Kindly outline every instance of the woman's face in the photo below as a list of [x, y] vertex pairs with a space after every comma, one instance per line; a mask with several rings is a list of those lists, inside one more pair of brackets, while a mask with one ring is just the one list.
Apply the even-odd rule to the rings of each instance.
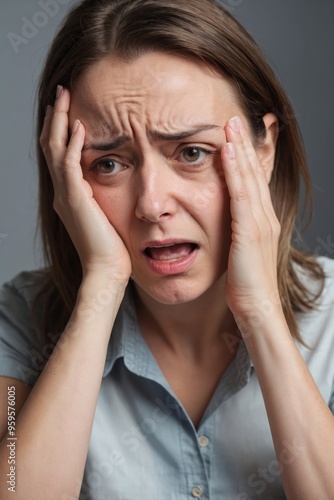
[[132, 277], [137, 286], [160, 303], [171, 304], [188, 302], [197, 298], [207, 291], [222, 278], [226, 270], [231, 237], [229, 197], [224, 181], [220, 149], [226, 143], [224, 128], [231, 116], [243, 114], [230, 84], [201, 63], [176, 56], [159, 53], [149, 53], [130, 63], [111, 57], [94, 64], [77, 80], [72, 93], [70, 124], [78, 117], [86, 128], [85, 145], [82, 154], [82, 167], [85, 178], [91, 186], [96, 200], [126, 245], [132, 261]]

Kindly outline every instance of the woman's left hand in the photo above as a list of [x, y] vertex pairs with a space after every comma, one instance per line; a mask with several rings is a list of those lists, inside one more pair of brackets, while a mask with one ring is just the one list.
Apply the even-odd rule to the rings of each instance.
[[245, 319], [254, 314], [254, 309], [272, 297], [278, 298], [277, 267], [278, 244], [280, 233], [280, 226], [273, 207], [268, 182], [265, 171], [260, 162], [251, 140], [240, 118], [235, 116], [227, 124], [225, 128], [227, 142], [222, 151], [222, 159], [226, 182], [230, 197], [230, 204], [232, 223], [232, 237], [228, 265], [226, 284], [226, 294], [227, 302], [235, 318], [240, 317]]

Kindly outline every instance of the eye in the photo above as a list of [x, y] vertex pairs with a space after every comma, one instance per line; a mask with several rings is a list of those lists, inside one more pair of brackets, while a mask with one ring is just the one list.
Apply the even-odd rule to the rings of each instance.
[[107, 159], [100, 159], [93, 163], [91, 167], [88, 169], [91, 171], [96, 171], [101, 174], [103, 175], [107, 175], [116, 174], [125, 168], [126, 168], [124, 165], [117, 161], [110, 158], [105, 158]]
[[194, 146], [190, 147], [184, 148], [181, 152], [180, 156], [181, 160], [185, 161], [186, 163], [197, 164], [197, 165], [201, 164], [206, 160], [207, 156], [212, 154], [214, 153], [203, 148]]

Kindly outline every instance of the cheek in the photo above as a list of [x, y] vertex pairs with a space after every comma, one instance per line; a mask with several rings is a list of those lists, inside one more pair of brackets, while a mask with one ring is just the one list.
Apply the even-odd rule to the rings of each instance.
[[208, 218], [213, 219], [216, 223], [226, 215], [226, 211], [229, 211], [229, 197], [224, 176], [222, 175], [213, 175], [207, 177], [207, 179], [197, 184], [193, 190], [184, 190], [192, 193], [194, 207], [198, 212], [200, 214], [206, 213]]
[[132, 209], [130, 197], [129, 195], [120, 190], [112, 190], [104, 186], [91, 184], [93, 192], [94, 198], [112, 225], [123, 239], [126, 238], [128, 223]]
[[199, 203], [196, 209], [198, 214], [198, 218], [202, 220], [203, 225], [205, 225], [208, 236], [213, 246], [220, 255], [224, 254], [224, 258], [228, 255], [231, 242], [231, 235], [232, 233], [231, 226], [230, 197], [227, 188], [221, 183], [213, 182], [204, 185], [202, 190], [199, 194]]

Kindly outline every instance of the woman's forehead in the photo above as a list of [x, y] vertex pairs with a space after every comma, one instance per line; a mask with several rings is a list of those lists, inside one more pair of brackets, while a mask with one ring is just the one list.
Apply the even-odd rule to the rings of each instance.
[[234, 89], [228, 81], [199, 62], [172, 55], [151, 53], [131, 62], [126, 62], [116, 58], [108, 57], [92, 65], [81, 77], [76, 83], [73, 91], [71, 111], [76, 114], [87, 117], [90, 123], [99, 121], [99, 127], [110, 129], [113, 121], [116, 129], [122, 129], [115, 122], [115, 114], [120, 115], [131, 114], [143, 120], [152, 120], [152, 127], [157, 126], [176, 131], [183, 127], [189, 128], [194, 123], [210, 123], [224, 111], [228, 112], [228, 108], [237, 104]]
[[167, 96], [173, 100], [188, 95], [200, 96], [204, 95], [208, 98], [224, 93], [228, 97], [233, 98], [235, 94], [234, 88], [227, 80], [200, 61], [189, 59], [176, 55], [153, 52], [142, 56], [130, 62], [125, 61], [113, 56], [107, 57], [93, 64], [82, 74], [74, 85], [73, 92], [85, 99], [87, 105], [106, 95], [112, 95], [116, 97], [146, 97], [157, 98]]

